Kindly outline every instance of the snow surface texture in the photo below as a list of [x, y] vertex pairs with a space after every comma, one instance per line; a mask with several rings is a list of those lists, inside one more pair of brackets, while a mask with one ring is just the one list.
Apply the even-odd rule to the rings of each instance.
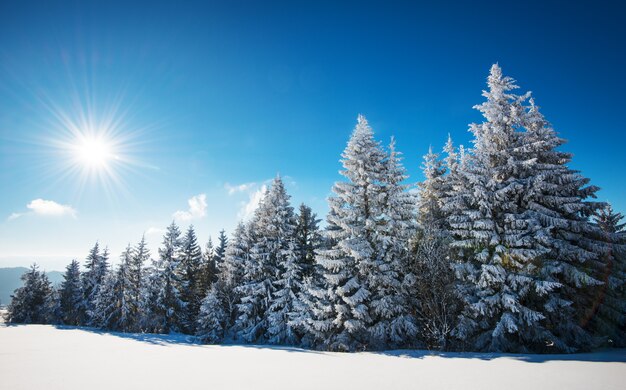
[[433, 353], [425, 351], [391, 351], [383, 353], [323, 353], [293, 348], [257, 346], [215, 346], [190, 344], [188, 336], [109, 333], [44, 325], [5, 326], [0, 324], [0, 388], [16, 390], [25, 389], [67, 390], [78, 389], [273, 389], [482, 389], [569, 389], [622, 389], [626, 379], [626, 350], [615, 350], [603, 353], [564, 355], [508, 355], [468, 353]]

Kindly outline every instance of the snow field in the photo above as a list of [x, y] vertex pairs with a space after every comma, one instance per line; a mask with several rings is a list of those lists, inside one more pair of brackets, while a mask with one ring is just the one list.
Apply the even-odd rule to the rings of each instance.
[[281, 347], [189, 344], [186, 336], [174, 336], [103, 333], [73, 328], [57, 328], [45, 325], [0, 326], [0, 388], [13, 390], [144, 389], [358, 389], [510, 389], [585, 389], [623, 389], [626, 382], [626, 350], [580, 355], [508, 355], [461, 353], [431, 354], [425, 351], [393, 351], [385, 353], [328, 353]]

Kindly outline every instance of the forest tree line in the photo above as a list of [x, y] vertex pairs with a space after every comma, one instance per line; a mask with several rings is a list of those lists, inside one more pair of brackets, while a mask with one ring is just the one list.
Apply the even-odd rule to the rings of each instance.
[[62, 285], [55, 289], [35, 265], [23, 276], [24, 286], [15, 291], [7, 315], [8, 322], [78, 325], [123, 332], [187, 333], [206, 343], [235, 342], [292, 345], [325, 350], [348, 351], [405, 348], [514, 352], [574, 352], [601, 346], [626, 346], [626, 235], [621, 218], [608, 204], [594, 200], [598, 188], [579, 172], [567, 167], [573, 155], [560, 150], [564, 142], [542, 115], [530, 93], [516, 94], [516, 83], [493, 64], [482, 104], [475, 106], [485, 120], [470, 125], [473, 145], [456, 147], [449, 136], [441, 155], [430, 150], [422, 163], [424, 179], [416, 189], [406, 183], [407, 176], [393, 139], [387, 147], [378, 141], [364, 116], [360, 116], [342, 157], [344, 179], [334, 185], [323, 230], [316, 215], [304, 203], [295, 211], [280, 176], [274, 179], [249, 222], [240, 222], [229, 238], [222, 230], [217, 242], [201, 248], [192, 225], [183, 233], [174, 222], [167, 228], [157, 255], [153, 259], [144, 240], [124, 250], [116, 267], [109, 266], [109, 252], [97, 243], [88, 254], [83, 271], [76, 260], [67, 266]]

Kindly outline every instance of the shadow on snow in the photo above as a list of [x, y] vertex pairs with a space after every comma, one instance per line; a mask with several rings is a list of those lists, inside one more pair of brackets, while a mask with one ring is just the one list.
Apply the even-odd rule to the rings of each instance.
[[613, 362], [626, 363], [626, 349], [605, 349], [587, 353], [559, 354], [521, 354], [507, 353], [453, 352], [445, 352], [422, 350], [395, 350], [379, 352], [374, 353], [402, 358], [409, 358], [422, 359], [426, 357], [436, 357], [448, 359], [455, 358], [489, 360], [498, 359], [509, 359], [531, 363], [542, 363], [552, 361], [573, 361], [596, 362]]
[[[508, 359], [531, 363], [542, 363], [552, 361], [614, 362], [626, 363], [626, 349], [604, 349], [588, 353], [562, 354], [529, 354], [465, 352], [446, 352], [423, 350], [397, 350], [361, 352], [369, 354], [401, 358], [422, 359], [429, 357], [436, 357], [446, 359], [477, 359], [481, 360]], [[194, 347], [217, 347], [222, 348], [237, 347], [255, 349], [267, 349], [292, 352], [323, 354], [329, 356], [335, 355], [328, 352], [313, 350], [290, 346], [255, 344], [245, 344], [229, 341], [219, 344], [212, 345], [203, 344], [194, 336], [176, 333], [166, 334], [140, 333], [128, 333], [108, 331], [95, 328], [60, 325], [50, 325], [59, 330], [75, 330], [88, 332], [104, 336], [112, 336], [160, 346], [183, 345]], [[24, 324], [1, 324], [9, 327], [26, 325]]]

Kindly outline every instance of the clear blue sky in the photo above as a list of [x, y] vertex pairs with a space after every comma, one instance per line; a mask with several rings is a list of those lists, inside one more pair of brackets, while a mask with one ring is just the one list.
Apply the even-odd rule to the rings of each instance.
[[[601, 187], [600, 200], [610, 200], [620, 211], [626, 210], [625, 158], [626, 9], [617, 2], [427, 2], [291, 2], [199, 2], [195, 4], [54, 2], [3, 1], [0, 10], [0, 266], [29, 264], [35, 259], [47, 269], [59, 269], [74, 256], [82, 258], [96, 239], [110, 246], [116, 260], [126, 242], [136, 242], [145, 231], [153, 249], [160, 243], [160, 230], [176, 216], [183, 226], [193, 222], [203, 242], [223, 227], [230, 232], [264, 183], [278, 173], [286, 177], [294, 203], [306, 202], [323, 216], [331, 184], [338, 179], [339, 157], [360, 112], [366, 115], [381, 141], [394, 134], [413, 182], [421, 179], [418, 165], [430, 145], [439, 150], [449, 132], [457, 143], [469, 143], [468, 123], [482, 119], [472, 106], [479, 103], [490, 65], [496, 61], [525, 90], [530, 90], [557, 131], [570, 142], [563, 148], [575, 154], [572, 165]], [[106, 162], [89, 166], [92, 150], [80, 150], [80, 134], [103, 139], [108, 146]], [[191, 211], [187, 200], [196, 199]]]

